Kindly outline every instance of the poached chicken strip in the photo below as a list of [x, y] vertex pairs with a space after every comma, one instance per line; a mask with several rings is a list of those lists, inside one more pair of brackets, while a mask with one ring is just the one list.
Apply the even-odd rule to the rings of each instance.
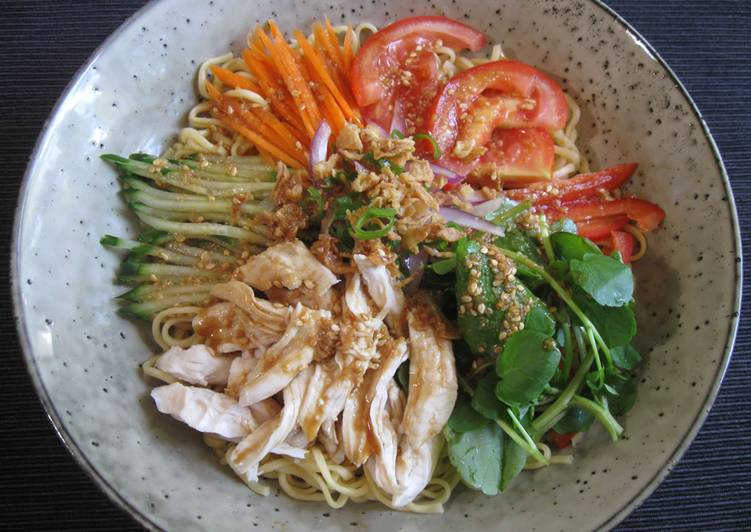
[[280, 339], [287, 328], [292, 311], [291, 307], [272, 303], [264, 299], [256, 298], [252, 288], [240, 281], [231, 281], [226, 283], [215, 285], [211, 292], [212, 296], [225, 300], [200, 311], [193, 320], [193, 327], [196, 333], [204, 338], [206, 344], [219, 352], [230, 352], [269, 346]]
[[[300, 406], [312, 372], [312, 368], [304, 368], [289, 384], [284, 390], [283, 397], [284, 404], [278, 415], [266, 421], [246, 437], [234, 448], [227, 453], [227, 461], [234, 471], [243, 478], [250, 482], [255, 482], [258, 478], [258, 465], [261, 460], [276, 447], [283, 443], [294, 431], [297, 424]], [[287, 450], [286, 445], [281, 448]]]
[[228, 396], [205, 388], [186, 386], [179, 382], [154, 388], [151, 392], [151, 396], [160, 412], [165, 413], [199, 431], [214, 434], [228, 441], [239, 441], [257, 426], [250, 409], [240, 406], [235, 400]]
[[314, 439], [323, 425], [331, 440], [337, 435], [332, 425], [344, 408], [346, 400], [354, 386], [361, 381], [372, 360], [377, 354], [377, 344], [383, 326], [382, 319], [377, 316], [364, 290], [359, 273], [348, 276], [348, 280], [343, 300], [339, 342], [335, 356], [323, 363], [319, 363], [320, 369], [316, 371], [313, 382], [306, 395], [300, 417], [300, 425], [310, 440]]
[[408, 312], [407, 319], [409, 330], [410, 356], [409, 386], [408, 397], [403, 419], [399, 429], [400, 434], [413, 449], [420, 449], [427, 441], [440, 432], [446, 423], [453, 409], [457, 396], [457, 378], [453, 350], [447, 326], [427, 294], [418, 293]]
[[219, 385], [227, 385], [230, 369], [234, 359], [230, 356], [215, 356], [213, 350], [202, 344], [197, 344], [185, 349], [174, 346], [165, 352], [156, 362], [156, 368], [169, 374], [181, 381], [200, 386]]
[[331, 343], [322, 341], [322, 337], [330, 333], [332, 324], [330, 312], [312, 310], [298, 304], [292, 312], [287, 329], [279, 340], [265, 351], [258, 362], [239, 385], [239, 404], [248, 406], [270, 397], [285, 388], [299, 372], [308, 367], [319, 349]]
[[327, 308], [332, 304], [330, 288], [339, 281], [336, 275], [319, 261], [301, 241], [279, 243], [250, 258], [246, 264], [239, 269], [243, 280], [257, 289], [272, 293], [277, 292], [276, 297], [286, 300], [289, 294], [278, 294], [279, 289], [286, 289], [293, 292], [293, 298], [311, 308]]
[[378, 367], [369, 369], [361, 382], [348, 396], [342, 416], [342, 433], [345, 454], [354, 465], [361, 466], [373, 452], [379, 454], [385, 462], [393, 464], [396, 450], [397, 436], [394, 428], [391, 424], [386, 411], [388, 400], [389, 385], [401, 363], [407, 358], [408, 352], [406, 340], [388, 340], [379, 349], [380, 358]]
[[392, 505], [397, 508], [402, 507], [414, 500], [423, 490], [432, 478], [432, 474], [439, 457], [443, 441], [441, 435], [435, 435], [419, 448], [415, 448], [408, 444], [400, 446], [396, 467], [397, 489], [392, 498]]
[[366, 285], [369, 294], [378, 307], [392, 319], [396, 323], [400, 323], [405, 304], [405, 299], [402, 290], [395, 286], [394, 280], [385, 265], [381, 264], [376, 264], [370, 259], [364, 255], [360, 254], [355, 254], [353, 258], [362, 277]]

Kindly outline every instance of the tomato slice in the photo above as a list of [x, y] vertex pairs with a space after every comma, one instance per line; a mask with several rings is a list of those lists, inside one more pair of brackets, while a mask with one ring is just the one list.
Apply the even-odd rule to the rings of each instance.
[[619, 187], [632, 176], [638, 165], [634, 163], [624, 163], [596, 172], [579, 174], [569, 179], [532, 183], [522, 189], [509, 191], [508, 196], [516, 200], [532, 200], [536, 203], [551, 203], [555, 201], [565, 201], [584, 198], [599, 195], [601, 191], [606, 190], [611, 191]]
[[566, 217], [576, 222], [585, 221], [593, 219], [618, 215], [626, 215], [630, 220], [635, 221], [640, 229], [644, 231], [654, 230], [665, 218], [665, 211], [657, 205], [648, 201], [637, 198], [624, 198], [612, 200], [596, 199], [589, 198], [567, 202], [559, 206], [540, 205], [544, 210], [552, 212], [555, 218]]
[[498, 129], [494, 131], [491, 141], [487, 145], [487, 152], [481, 156], [467, 178], [467, 182], [477, 188], [485, 186], [501, 190], [504, 179], [511, 179], [515, 181], [550, 179], [555, 157], [554, 146], [554, 140], [548, 131], [538, 128], [527, 129]]
[[[469, 154], [461, 143], [481, 142], [468, 136], [466, 124], [473, 106], [482, 105], [496, 111], [502, 117], [493, 121], [492, 127], [517, 128], [541, 127], [550, 130], [559, 130], [565, 127], [569, 114], [568, 106], [563, 92], [554, 80], [533, 67], [517, 61], [501, 60], [478, 65], [454, 76], [439, 92], [430, 107], [428, 128], [445, 154], [465, 156]], [[476, 101], [487, 91], [491, 92], [484, 96], [491, 99]], [[453, 153], [458, 141], [459, 153]], [[492, 113], [485, 110], [486, 115]]]
[[629, 222], [629, 218], [624, 214], [617, 214], [617, 215], [601, 217], [585, 221], [575, 221], [579, 235], [592, 240], [598, 240], [610, 237], [612, 232], [620, 230]]
[[350, 74], [351, 87], [358, 105], [365, 110], [365, 114], [385, 127], [389, 126], [394, 101], [398, 99], [404, 103], [405, 118], [410, 122], [407, 129], [414, 129], [418, 118], [422, 118], [425, 110], [438, 90], [440, 81], [437, 69], [438, 58], [433, 51], [439, 39], [446, 46], [456, 49], [469, 49], [475, 52], [485, 45], [486, 39], [482, 33], [462, 23], [440, 16], [406, 18], [385, 27], [367, 39], [355, 57]]

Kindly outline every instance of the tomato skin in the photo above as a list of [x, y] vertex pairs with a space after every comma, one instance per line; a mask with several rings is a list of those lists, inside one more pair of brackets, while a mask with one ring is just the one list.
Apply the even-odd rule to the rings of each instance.
[[540, 127], [550, 130], [558, 130], [565, 127], [569, 114], [568, 106], [564, 94], [556, 82], [535, 68], [517, 61], [503, 60], [485, 63], [466, 70], [451, 78], [434, 99], [429, 112], [429, 130], [445, 154], [450, 154], [456, 144], [463, 120], [462, 115], [467, 112], [480, 95], [487, 90], [497, 91], [510, 98], [536, 101], [534, 108], [508, 111], [502, 97], [494, 96], [504, 108], [505, 118], [502, 123], [496, 125], [508, 128], [519, 128]]
[[548, 131], [538, 128], [526, 129], [498, 129], [494, 131], [491, 141], [487, 146], [488, 151], [477, 160], [467, 178], [467, 182], [478, 189], [484, 186], [500, 190], [503, 186], [504, 181], [493, 177], [497, 175], [518, 181], [544, 179], [550, 179], [555, 157], [554, 146], [554, 140]]
[[401, 69], [408, 54], [418, 46], [432, 45], [439, 39], [444, 45], [458, 50], [465, 48], [476, 52], [487, 43], [484, 34], [466, 25], [448, 18], [439, 16], [405, 18], [386, 26], [370, 37], [360, 49], [353, 62], [350, 75], [352, 90], [359, 106], [366, 107], [391, 98], [395, 87], [390, 83]]
[[633, 174], [638, 166], [636, 163], [623, 163], [600, 171], [580, 174], [569, 179], [546, 182], [531, 183], [523, 189], [509, 191], [508, 196], [516, 200], [533, 200], [536, 204], [579, 199], [599, 195], [602, 190], [612, 191], [625, 183]]

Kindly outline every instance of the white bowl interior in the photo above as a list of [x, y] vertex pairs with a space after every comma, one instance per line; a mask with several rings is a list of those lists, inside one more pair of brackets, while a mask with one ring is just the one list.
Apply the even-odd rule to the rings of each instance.
[[[603, 8], [591, 2], [436, 1], [430, 5], [412, 0], [339, 6], [317, 1], [163, 0], [148, 6], [100, 50], [62, 99], [33, 158], [19, 211], [15, 283], [22, 335], [36, 383], [64, 438], [107, 491], [143, 521], [160, 528], [246, 530], [256, 524], [266, 530], [332, 530], [356, 525], [367, 530], [454, 530], [464, 527], [492, 530], [592, 529], [617, 522], [653, 481], [664, 475], [703, 415], [723, 369], [734, 332], [739, 261], [732, 201], [723, 172], [703, 125], [675, 81], [643, 43]], [[628, 190], [661, 204], [668, 213], [664, 226], [651, 236], [648, 257], [637, 263], [639, 326], [637, 344], [646, 355], [637, 404], [625, 420], [626, 438], [612, 445], [596, 427], [576, 450], [576, 463], [525, 473], [510, 491], [494, 499], [459, 488], [442, 516], [418, 516], [388, 511], [376, 504], [349, 504], [338, 512], [318, 503], [301, 503], [277, 494], [262, 499], [252, 493], [215, 459], [198, 434], [155, 411], [147, 394], [153, 383], [144, 379], [137, 368], [155, 350], [147, 327], [119, 318], [112, 297], [122, 290], [111, 283], [120, 257], [98, 246], [102, 234], [135, 235], [134, 223], [117, 194], [119, 188], [114, 171], [98, 159], [101, 153], [159, 152], [184, 122], [185, 114], [195, 101], [194, 80], [196, 68], [205, 58], [240, 48], [249, 27], [273, 17], [286, 29], [305, 26], [326, 12], [335, 21], [382, 23], [413, 14], [447, 14], [485, 31], [511, 55], [555, 75], [583, 107], [581, 135], [595, 168], [627, 161], [639, 161], [640, 169]]]

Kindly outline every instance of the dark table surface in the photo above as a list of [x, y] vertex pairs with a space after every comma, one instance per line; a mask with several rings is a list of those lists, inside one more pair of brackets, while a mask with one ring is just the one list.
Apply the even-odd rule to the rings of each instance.
[[[0, 194], [0, 236], [9, 244], [19, 185], [34, 142], [57, 97], [84, 60], [126, 18], [145, 2], [138, 0], [107, 1], [3, 0], [0, 11]], [[634, 25], [667, 60], [696, 101], [718, 143], [732, 184], [743, 229], [751, 222], [751, 2], [747, 0], [611, 0], [607, 3]], [[0, 299], [5, 320], [0, 323], [0, 348], [2, 355], [0, 394], [0, 489], [0, 528], [22, 530], [127, 530], [139, 527], [99, 491], [68, 454], [42, 410], [26, 372], [16, 335], [8, 283], [2, 285]], [[677, 467], [651, 497], [620, 525], [622, 530], [677, 529], [751, 529], [751, 409], [747, 403], [751, 390], [751, 324], [747, 306], [751, 301], [744, 286], [742, 319], [734, 354], [718, 398], [699, 435]], [[0, 264], [4, 277], [8, 278], [9, 246], [3, 246]], [[749, 261], [744, 261], [744, 278], [750, 279]], [[743, 239], [744, 250], [751, 249], [746, 230]]]

